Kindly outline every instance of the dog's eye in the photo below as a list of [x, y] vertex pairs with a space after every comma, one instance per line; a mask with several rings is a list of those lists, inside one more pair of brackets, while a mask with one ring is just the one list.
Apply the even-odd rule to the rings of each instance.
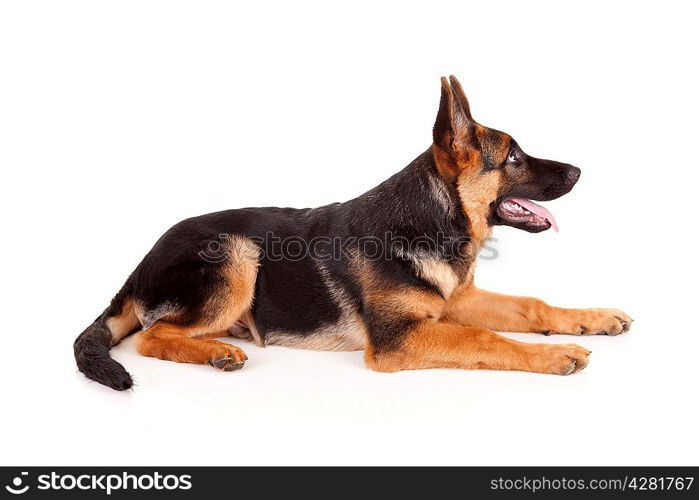
[[518, 156], [516, 151], [513, 147], [509, 152], [507, 160], [510, 163], [516, 163], [518, 159]]

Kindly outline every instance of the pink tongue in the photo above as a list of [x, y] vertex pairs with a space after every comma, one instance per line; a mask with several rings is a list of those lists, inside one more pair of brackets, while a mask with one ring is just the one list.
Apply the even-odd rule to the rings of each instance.
[[557, 224], [554, 217], [550, 211], [543, 207], [527, 199], [519, 198], [511, 198], [512, 200], [536, 215], [545, 219], [549, 221], [556, 232], [560, 231], [559, 230]]

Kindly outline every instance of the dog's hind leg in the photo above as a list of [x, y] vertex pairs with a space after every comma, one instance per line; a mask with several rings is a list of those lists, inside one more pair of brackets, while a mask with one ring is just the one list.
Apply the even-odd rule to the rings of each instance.
[[251, 242], [243, 238], [232, 238], [228, 243], [227, 259], [218, 265], [217, 278], [201, 285], [209, 286], [207, 298], [196, 305], [181, 309], [176, 306], [177, 300], [172, 301], [171, 307], [157, 306], [151, 311], [140, 311], [145, 329], [137, 335], [137, 348], [139, 353], [165, 360], [198, 364], [209, 364], [226, 372], [241, 368], [247, 357], [241, 348], [211, 339], [227, 335], [240, 319], [248, 317], [254, 296], [259, 254], [257, 247]]
[[138, 352], [144, 355], [172, 361], [199, 364], [208, 364], [225, 371], [230, 371], [241, 368], [247, 358], [246, 354], [238, 347], [214, 340], [198, 338], [196, 337], [202, 329], [176, 325], [159, 321], [146, 330], [138, 334], [137, 341]]

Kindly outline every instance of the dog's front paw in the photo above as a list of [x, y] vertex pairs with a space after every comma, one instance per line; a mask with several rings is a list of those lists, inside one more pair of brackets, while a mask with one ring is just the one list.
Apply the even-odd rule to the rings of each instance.
[[547, 334], [555, 333], [560, 334], [587, 335], [610, 335], [614, 336], [629, 331], [631, 324], [633, 320], [621, 310], [613, 309], [566, 309], [556, 315], [550, 329], [549, 327], [541, 332]]
[[579, 324], [580, 334], [586, 335], [589, 334], [598, 335], [617, 335], [629, 331], [633, 320], [621, 310], [613, 309], [588, 309], [583, 311], [583, 317]]
[[615, 309], [585, 309], [579, 311], [579, 316], [576, 320], [573, 328], [572, 333], [584, 335], [617, 335], [629, 331], [631, 324], [633, 321], [629, 316], [622, 311]]
[[576, 344], [555, 344], [553, 345], [541, 345], [539, 349], [530, 361], [529, 365], [531, 370], [535, 372], [562, 375], [568, 375], [580, 371], [586, 367], [588, 363], [588, 358], [590, 351]]

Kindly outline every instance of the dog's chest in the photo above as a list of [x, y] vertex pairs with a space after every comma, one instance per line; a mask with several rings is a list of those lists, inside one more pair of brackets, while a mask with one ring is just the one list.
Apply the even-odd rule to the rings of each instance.
[[413, 259], [413, 264], [419, 277], [437, 287], [442, 295], [445, 299], [449, 298], [461, 281], [457, 272], [449, 263], [440, 259], [431, 257], [423, 257]]

